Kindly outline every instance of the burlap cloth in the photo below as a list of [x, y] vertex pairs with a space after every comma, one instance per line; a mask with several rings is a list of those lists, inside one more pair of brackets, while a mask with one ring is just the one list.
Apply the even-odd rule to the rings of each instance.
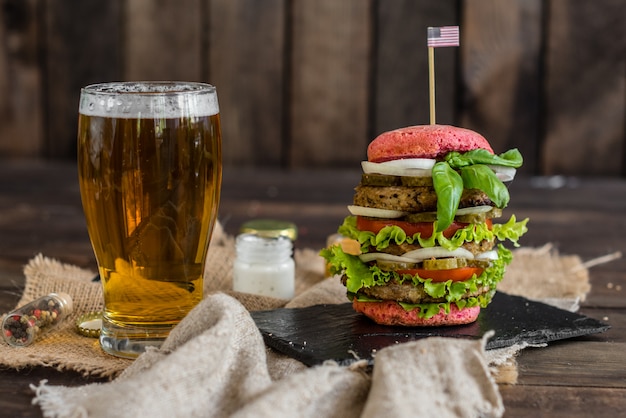
[[[345, 289], [336, 278], [325, 279], [323, 261], [313, 249], [296, 249], [296, 296], [289, 301], [231, 292], [231, 276], [235, 240], [218, 229], [210, 246], [205, 281], [206, 298], [174, 330], [160, 349], [150, 350], [134, 361], [117, 358], [106, 354], [100, 349], [97, 340], [81, 336], [75, 332], [75, 319], [81, 314], [102, 308], [101, 284], [90, 281], [95, 273], [38, 255], [25, 267], [26, 285], [19, 306], [44, 294], [61, 291], [70, 294], [74, 301], [74, 312], [62, 326], [27, 348], [13, 348], [0, 343], [0, 364], [17, 369], [32, 366], [44, 366], [80, 372], [87, 376], [109, 377], [112, 381], [73, 388], [49, 385], [44, 381], [35, 386], [34, 402], [40, 405], [45, 416], [63, 417], [142, 416], [252, 416], [371, 417], [383, 415], [438, 416], [444, 417], [501, 416], [504, 410], [497, 383], [516, 383], [515, 354], [526, 346], [521, 345], [499, 350], [484, 350], [485, 341], [431, 338], [386, 348], [378, 352], [372, 371], [362, 361], [345, 368], [330, 362], [310, 368], [295, 360], [266, 348], [248, 311], [284, 307], [300, 307], [323, 303], [345, 303]], [[550, 245], [539, 248], [517, 249], [499, 290], [548, 302], [575, 310], [589, 289], [588, 270], [578, 256], [560, 256]]]

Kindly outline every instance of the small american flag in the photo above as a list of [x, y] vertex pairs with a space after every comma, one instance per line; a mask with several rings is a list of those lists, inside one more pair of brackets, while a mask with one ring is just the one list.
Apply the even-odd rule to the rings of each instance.
[[443, 27], [428, 27], [427, 34], [427, 47], [440, 47], [459, 46], [459, 26], [445, 26]]

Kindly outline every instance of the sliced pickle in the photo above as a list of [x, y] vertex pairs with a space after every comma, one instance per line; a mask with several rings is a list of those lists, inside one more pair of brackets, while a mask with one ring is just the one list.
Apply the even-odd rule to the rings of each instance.
[[473, 214], [459, 215], [455, 217], [456, 222], [469, 223], [480, 223], [484, 222], [488, 219], [496, 218], [502, 216], [502, 210], [494, 207], [490, 211], [482, 213], [475, 213]]
[[407, 215], [402, 219], [408, 222], [414, 223], [423, 222], [433, 222], [437, 219], [437, 215], [436, 212], [421, 212], [419, 213], [412, 213]]
[[[483, 223], [488, 219], [500, 217], [502, 214], [502, 210], [498, 208], [492, 208], [490, 211], [482, 213], [478, 213], [455, 216], [455, 221], [463, 223]], [[412, 213], [403, 217], [402, 220], [413, 223], [424, 222], [433, 222], [437, 220], [437, 216], [436, 212], [421, 212], [417, 213]]]
[[465, 223], [472, 223], [470, 224], [482, 223], [486, 221], [487, 217], [487, 213], [472, 213], [474, 214], [459, 215], [455, 216], [455, 221]]
[[441, 259], [429, 259], [423, 261], [423, 268], [429, 270], [445, 270], [466, 267], [467, 265], [467, 260], [464, 258], [445, 258]]
[[382, 270], [386, 271], [403, 270], [412, 269], [416, 268], [416, 263], [396, 262], [380, 260], [376, 261], [378, 267]]
[[414, 187], [432, 187], [432, 177], [401, 176], [388, 175], [373, 173], [363, 173], [361, 179], [361, 184], [363, 185], [379, 187], [395, 186]]
[[413, 187], [429, 187], [433, 185], [432, 177], [425, 177], [405, 176], [400, 177], [402, 186]]
[[487, 268], [489, 267], [491, 263], [489, 261], [485, 260], [467, 260], [467, 266], [471, 267], [484, 268], [482, 269]]
[[397, 186], [401, 185], [400, 177], [391, 175], [378, 174], [370, 173], [362, 173], [361, 183], [362, 185], [383, 187], [390, 186]]

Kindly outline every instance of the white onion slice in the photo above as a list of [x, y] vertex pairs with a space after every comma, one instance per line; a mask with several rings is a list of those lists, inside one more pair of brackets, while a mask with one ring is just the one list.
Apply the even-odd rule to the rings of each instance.
[[475, 259], [480, 260], [497, 260], [498, 258], [498, 254], [496, 250], [491, 250], [479, 254], [475, 256]]
[[496, 174], [496, 175], [501, 181], [506, 182], [512, 181], [514, 178], [517, 170], [513, 167], [509, 167], [496, 165], [488, 165]]
[[[433, 159], [415, 158], [408, 159], [401, 159], [388, 161], [380, 163], [365, 161], [361, 163], [363, 172], [367, 174], [378, 174], [399, 176], [428, 177], [432, 176], [432, 168], [437, 161]], [[509, 167], [497, 165], [488, 165], [496, 174], [499, 179], [504, 182], [508, 182], [513, 180], [516, 174], [516, 169], [513, 167]]]
[[416, 158], [409, 158], [405, 159], [399, 159], [387, 161], [379, 163], [372, 163], [386, 166], [390, 166], [411, 169], [432, 169], [436, 162], [436, 159]]
[[372, 261], [376, 260], [380, 260], [394, 262], [413, 263], [414, 261], [412, 259], [385, 253], [379, 253], [376, 252], [372, 253], [367, 253], [359, 255], [360, 260], [366, 263]]
[[352, 215], [364, 216], [371, 217], [382, 218], [386, 218], [390, 219], [399, 218], [408, 214], [408, 212], [401, 211], [397, 210], [374, 208], [354, 205], [349, 205], [348, 209]]
[[431, 247], [429, 248], [422, 248], [404, 253], [402, 257], [411, 259], [414, 262], [418, 262], [426, 259], [435, 258], [453, 257], [460, 258], [472, 259], [474, 258], [473, 254], [469, 251], [461, 247], [451, 251], [446, 249], [442, 247]]
[[482, 205], [480, 206], [470, 207], [458, 209], [456, 212], [456, 215], [462, 215], [480, 213], [484, 213], [488, 212], [492, 210], [492, 206], [486, 205]]
[[[361, 165], [364, 173], [369, 174], [378, 174], [400, 176], [423, 177], [430, 177], [432, 174], [432, 164], [429, 168], [427, 164], [421, 164], [421, 167], [404, 166], [400, 164], [388, 164], [391, 163], [395, 163], [401, 161], [407, 161], [405, 160], [396, 160], [382, 163], [375, 163], [367, 161], [362, 161]], [[418, 160], [424, 160], [423, 158]]]

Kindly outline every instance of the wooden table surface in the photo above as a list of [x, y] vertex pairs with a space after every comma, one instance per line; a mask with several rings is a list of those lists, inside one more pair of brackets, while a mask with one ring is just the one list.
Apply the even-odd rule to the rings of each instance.
[[[604, 333], [552, 343], [546, 348], [524, 350], [518, 358], [519, 377], [517, 385], [500, 385], [507, 417], [543, 416], [558, 417], [595, 416], [599, 417], [624, 416], [626, 410], [626, 257], [590, 268], [592, 289], [583, 303], [579, 313], [610, 323], [611, 329]], [[88, 238], [80, 204], [75, 165], [70, 162], [0, 161], [0, 312], [7, 312], [17, 303], [24, 285], [23, 266], [38, 253], [80, 266], [95, 269], [95, 263]], [[585, 261], [616, 252], [626, 253], [626, 179], [585, 179], [552, 177], [548, 178], [518, 178], [510, 186], [512, 199], [507, 211], [515, 212], [518, 218], [530, 217], [529, 232], [520, 242], [526, 246], [540, 246], [549, 242], [563, 254], [577, 254]], [[360, 176], [357, 166], [354, 171], [317, 171], [225, 170], [220, 217], [227, 232], [235, 233], [242, 222], [254, 218], [269, 217], [294, 221], [299, 227], [298, 247], [321, 248], [347, 213], [346, 205], [351, 203], [352, 191]], [[79, 385], [96, 381], [72, 372], [61, 372], [41, 367], [24, 370], [0, 370], [0, 416], [42, 416], [39, 407], [30, 405], [33, 394], [28, 386], [46, 378], [52, 385]]]

